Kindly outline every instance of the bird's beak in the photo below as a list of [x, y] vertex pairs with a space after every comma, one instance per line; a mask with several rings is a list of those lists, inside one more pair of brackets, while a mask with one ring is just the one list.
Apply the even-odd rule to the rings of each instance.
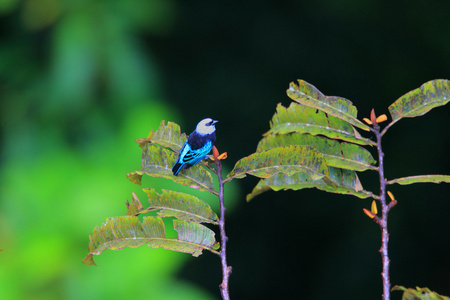
[[217, 120], [213, 120], [211, 125], [213, 125], [219, 122]]

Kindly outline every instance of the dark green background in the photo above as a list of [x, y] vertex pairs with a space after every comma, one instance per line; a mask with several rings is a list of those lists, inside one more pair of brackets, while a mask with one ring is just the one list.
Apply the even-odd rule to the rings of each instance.
[[[226, 164], [229, 170], [238, 159], [253, 152], [279, 102], [290, 105], [285, 91], [292, 80], [305, 79], [326, 94], [349, 98], [358, 109], [360, 119], [368, 116], [373, 107], [378, 114], [388, 114], [387, 107], [402, 95], [431, 79], [450, 78], [450, 44], [449, 1], [233, 1], [118, 0], [114, 1], [2, 0], [0, 8], [0, 250], [0, 299], [219, 299], [220, 267], [218, 258], [208, 252], [198, 258], [147, 247], [106, 252], [96, 258], [99, 267], [84, 266], [81, 261], [86, 254], [89, 234], [107, 218], [125, 214], [125, 202], [134, 190], [144, 200], [140, 187], [125, 180], [125, 174], [140, 167], [140, 151], [133, 139], [144, 137], [164, 119], [180, 123], [184, 132], [190, 133], [201, 118], [210, 117], [217, 119], [217, 148], [228, 153]], [[247, 177], [228, 188], [227, 228], [229, 239], [229, 264], [234, 266], [229, 288], [233, 299], [381, 299], [381, 281], [380, 232], [378, 226], [363, 214], [362, 208], [369, 208], [371, 201], [310, 190], [265, 193], [247, 204], [244, 196], [251, 191], [258, 179]], [[390, 233], [391, 283], [410, 287], [425, 286], [444, 295], [450, 295], [449, 185], [421, 184], [389, 187], [400, 203], [391, 211], [389, 222]], [[402, 120], [390, 129], [384, 140], [387, 179], [418, 174], [449, 174], [450, 107], [436, 108], [423, 117]], [[368, 171], [359, 176], [365, 188], [377, 192], [377, 175]], [[164, 181], [144, 178], [143, 187], [178, 188]], [[401, 292], [395, 292], [392, 299], [400, 299]], [[215, 203], [216, 199], [207, 195], [207, 202]]]

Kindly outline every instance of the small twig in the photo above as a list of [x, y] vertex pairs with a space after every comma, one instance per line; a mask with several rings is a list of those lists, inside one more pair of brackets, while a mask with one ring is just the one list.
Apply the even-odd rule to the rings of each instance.
[[213, 194], [217, 196], [219, 196], [219, 192], [218, 194], [215, 190], [209, 190], [211, 194]]
[[227, 265], [226, 254], [226, 245], [228, 238], [225, 231], [225, 214], [226, 208], [224, 204], [224, 181], [222, 178], [222, 166], [220, 160], [217, 159], [216, 162], [218, 179], [219, 183], [219, 190], [220, 212], [220, 218], [219, 223], [221, 239], [221, 243], [220, 254], [222, 267], [223, 279], [222, 283], [220, 284], [220, 288], [222, 299], [226, 300], [230, 300], [228, 282], [232, 267]]

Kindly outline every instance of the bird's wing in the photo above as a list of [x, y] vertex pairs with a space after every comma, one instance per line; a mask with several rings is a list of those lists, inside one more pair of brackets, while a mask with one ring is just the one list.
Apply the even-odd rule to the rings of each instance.
[[186, 145], [186, 149], [183, 149], [182, 155], [180, 155], [182, 158], [183, 163], [188, 163], [186, 164], [194, 165], [204, 158], [211, 150], [213, 145], [211, 141], [208, 141], [203, 147], [198, 149], [193, 150], [188, 146], [190, 145]]
[[178, 157], [177, 162], [184, 163], [183, 161], [185, 156], [191, 149], [188, 143], [188, 141], [186, 141], [181, 149]]

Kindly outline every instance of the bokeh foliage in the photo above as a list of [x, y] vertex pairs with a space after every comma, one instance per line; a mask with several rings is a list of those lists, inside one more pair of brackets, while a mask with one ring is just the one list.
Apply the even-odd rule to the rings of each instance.
[[[181, 116], [165, 102], [160, 86], [160, 72], [151, 51], [141, 42], [144, 35], [164, 36], [171, 30], [177, 8], [172, 1], [155, 0], [142, 2], [125, 0], [113, 1], [11, 1], [0, 1], [1, 24], [0, 63], [1, 91], [0, 117], [1, 121], [0, 220], [0, 299], [125, 299], [131, 297], [144, 299], [213, 299], [208, 293], [191, 284], [175, 278], [174, 275], [188, 257], [162, 251], [125, 251], [103, 268], [90, 268], [80, 263], [86, 251], [87, 236], [95, 224], [107, 216], [120, 214], [126, 199], [136, 187], [124, 177], [128, 172], [140, 164], [140, 152], [133, 139], [147, 134], [151, 127], [157, 128], [160, 119], [177, 119]], [[113, 258], [105, 253], [105, 260]]]

